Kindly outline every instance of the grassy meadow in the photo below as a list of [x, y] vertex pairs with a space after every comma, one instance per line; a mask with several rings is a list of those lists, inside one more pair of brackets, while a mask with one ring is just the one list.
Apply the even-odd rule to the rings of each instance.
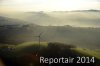
[[[60, 43], [54, 42], [50, 43], [46, 42], [40, 42], [40, 46], [38, 42], [26, 42], [24, 43], [13, 45], [4, 44], [6, 45], [0, 45], [0, 52], [1, 58], [3, 58], [5, 62], [6, 65], [9, 66], [50, 66], [49, 64], [43, 64], [39, 63], [39, 57], [41, 56], [50, 58], [53, 57], [53, 58], [58, 57], [56, 58], [63, 57], [73, 57], [75, 58], [79, 56], [80, 57], [84, 57], [82, 56], [87, 57], [95, 57], [95, 63], [91, 63], [87, 65], [96, 66], [98, 66], [100, 63], [99, 64], [100, 58], [100, 49], [92, 50], [94, 49], [80, 48], [73, 45], [71, 45]], [[70, 64], [51, 64], [51, 66], [55, 66], [55, 65], [58, 66], [65, 66]], [[74, 63], [70, 65], [74, 66], [75, 64], [77, 65], [79, 64]], [[84, 64], [81, 64], [81, 66], [84, 66]], [[76, 62], [75, 60], [74, 62]]]

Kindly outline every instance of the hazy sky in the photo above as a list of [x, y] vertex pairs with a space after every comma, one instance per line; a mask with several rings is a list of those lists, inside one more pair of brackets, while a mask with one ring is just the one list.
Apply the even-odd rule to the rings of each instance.
[[100, 0], [0, 0], [0, 12], [5, 12], [20, 11], [60, 11], [73, 10], [77, 10], [92, 9], [100, 9]]

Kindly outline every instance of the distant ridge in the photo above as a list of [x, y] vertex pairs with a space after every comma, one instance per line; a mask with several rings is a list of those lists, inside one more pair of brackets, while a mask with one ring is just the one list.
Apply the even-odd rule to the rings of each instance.
[[[22, 20], [11, 18], [6, 17], [2, 16], [0, 16], [0, 23], [1, 27], [3, 25], [27, 25], [29, 23], [27, 22]], [[32, 25], [38, 26], [37, 25], [32, 23]]]
[[13, 13], [3, 14], [0, 15], [5, 16], [15, 19], [14, 21], [22, 20], [18, 22], [28, 23], [29, 24], [30, 23], [43, 26], [50, 26], [48, 25], [56, 26], [60, 26], [69, 25], [77, 27], [100, 27], [100, 10], [92, 9], [89, 10], [78, 10], [74, 11], [76, 10], [70, 11], [57, 11], [47, 12], [41, 11], [35, 12], [34, 11], [32, 12], [33, 11], [29, 12]]
[[[94, 9], [89, 9], [87, 10], [76, 10], [66, 11], [68, 10], [64, 11], [50, 11], [53, 12], [80, 12], [85, 11], [96, 12], [100, 12], [100, 10]], [[29, 13], [45, 13], [47, 11], [29, 11], [31, 12], [26, 12]]]
[[88, 9], [90, 10], [75, 10], [71, 12], [100, 12], [100, 10], [92, 9]]

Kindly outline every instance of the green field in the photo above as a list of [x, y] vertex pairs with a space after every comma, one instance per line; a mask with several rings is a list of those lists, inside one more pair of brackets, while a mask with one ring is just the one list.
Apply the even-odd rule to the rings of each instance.
[[[82, 48], [76, 47], [78, 48], [71, 48], [71, 50], [84, 55], [94, 56], [95, 58], [100, 59], [100, 49], [94, 49]], [[4, 47], [8, 47], [16, 49], [13, 51], [20, 51], [26, 48], [31, 47], [32, 48], [33, 47], [34, 49], [34, 46], [37, 46], [38, 48], [39, 44], [38, 42], [24, 42], [26, 43], [22, 43], [17, 45], [12, 45], [6, 44], [4, 45], [0, 45], [0, 48]], [[40, 42], [40, 48], [41, 46], [44, 47], [48, 47], [48, 43], [46, 42]], [[38, 50], [38, 49], [37, 48], [37, 50]]]
[[92, 56], [98, 59], [100, 59], [100, 49], [92, 50], [93, 49], [88, 49], [84, 48], [86, 49], [82, 48], [73, 48], [75, 49], [71, 49], [78, 52], [84, 55], [87, 55]]
[[[39, 46], [39, 42], [26, 42], [24, 43], [23, 43], [15, 45], [7, 45], [9, 44], [4, 45], [0, 45], [0, 54], [1, 54], [9, 60], [12, 60], [14, 64], [15, 63], [18, 63], [19, 65], [20, 66], [20, 64], [26, 64], [26, 62], [30, 64], [31, 63], [26, 61], [28, 60], [33, 62], [33, 63], [39, 64], [39, 61], [37, 62], [34, 61], [34, 62], [33, 61], [35, 57], [36, 58], [38, 57], [39, 59], [39, 56], [50, 57], [71, 57], [69, 56], [74, 57], [80, 56], [81, 58], [82, 56], [89, 57], [95, 57], [97, 63], [95, 63], [97, 64], [92, 66], [98, 66], [100, 59], [100, 49], [96, 49], [92, 50], [94, 49], [82, 48], [76, 47], [72, 45], [70, 45], [59, 43], [54, 43], [40, 42], [40, 48]], [[5, 51], [6, 48], [10, 49], [8, 48], [12, 49], [8, 51], [8, 50]], [[37, 54], [38, 52], [38, 56], [33, 56]], [[14, 60], [17, 59], [16, 61]]]
[[[85, 55], [93, 56], [98, 59], [100, 59], [100, 49], [94, 49], [82, 48], [71, 48], [72, 50], [82, 54]], [[30, 46], [39, 45], [38, 42], [25, 42], [27, 43], [23, 43], [16, 46], [15, 47], [16, 50], [22, 49], [26, 47], [26, 48]], [[41, 42], [40, 45], [41, 46], [47, 47], [48, 45], [48, 43], [46, 42]]]

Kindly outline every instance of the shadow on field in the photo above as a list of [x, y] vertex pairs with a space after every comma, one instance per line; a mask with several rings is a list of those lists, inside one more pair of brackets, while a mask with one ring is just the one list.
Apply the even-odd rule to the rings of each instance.
[[[39, 45], [34, 44], [36, 45], [34, 45], [25, 47], [19, 50], [17, 49], [13, 49], [6, 46], [7, 47], [0, 47], [0, 56], [2, 60], [3, 63], [4, 61], [5, 66], [88, 66], [86, 65], [91, 66], [99, 66], [100, 64], [99, 62], [100, 60], [96, 59], [94, 60], [97, 62], [93, 63], [81, 64], [76, 64], [77, 59], [76, 58], [77, 56], [83, 57], [84, 56], [89, 56], [87, 55], [78, 53], [78, 52], [71, 50], [72, 48], [76, 48], [76, 46], [72, 45], [68, 45], [60, 43], [48, 43], [48, 46], [46, 47], [41, 45], [39, 49]], [[75, 58], [74, 62], [72, 63], [68, 63], [70, 64], [66, 63], [59, 63], [53, 64], [55, 63], [51, 64], [45, 63], [40, 63], [40, 58], [41, 56], [47, 58], [59, 58], [63, 57], [66, 58], [71, 57]], [[89, 57], [91, 57], [90, 55]]]

